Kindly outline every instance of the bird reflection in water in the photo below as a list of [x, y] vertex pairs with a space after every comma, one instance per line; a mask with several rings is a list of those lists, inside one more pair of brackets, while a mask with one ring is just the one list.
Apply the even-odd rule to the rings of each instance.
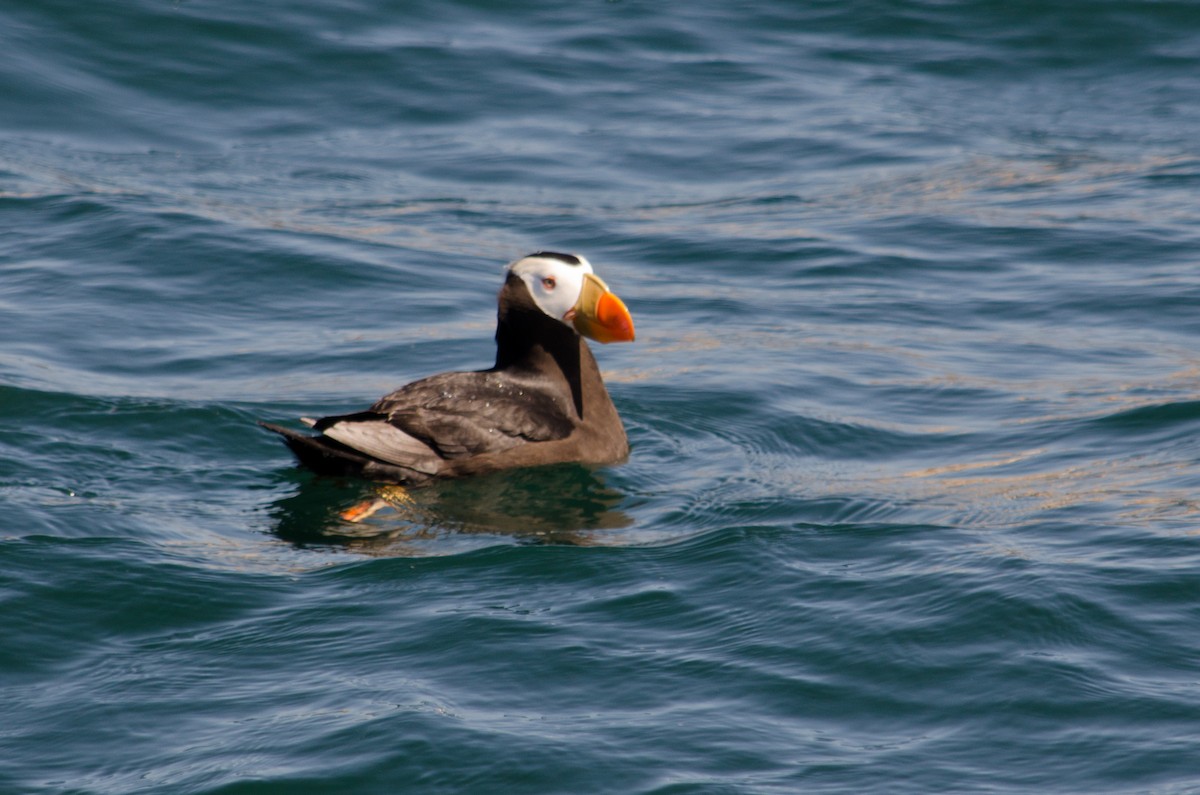
[[634, 520], [618, 507], [627, 496], [606, 485], [600, 473], [578, 464], [528, 468], [472, 478], [442, 481], [418, 489], [305, 476], [297, 492], [272, 504], [273, 533], [296, 546], [337, 545], [352, 551], [380, 555], [428, 555], [450, 551], [465, 537], [504, 536], [521, 543], [580, 545], [606, 545], [622, 542], [611, 532], [632, 526]]

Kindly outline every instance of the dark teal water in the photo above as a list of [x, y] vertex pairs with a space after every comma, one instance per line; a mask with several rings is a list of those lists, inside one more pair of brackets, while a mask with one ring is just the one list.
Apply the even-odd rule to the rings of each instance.
[[[1200, 793], [1200, 6], [1193, 2], [697, 2], [687, 4], [168, 0], [8, 0], [0, 19], [0, 793]], [[431, 488], [355, 527], [336, 513], [372, 493], [364, 485], [311, 478], [254, 421], [354, 410], [416, 376], [491, 364], [494, 300], [503, 263], [538, 248], [583, 252], [633, 310], [640, 341], [597, 351], [635, 449], [624, 466], [523, 471]]]

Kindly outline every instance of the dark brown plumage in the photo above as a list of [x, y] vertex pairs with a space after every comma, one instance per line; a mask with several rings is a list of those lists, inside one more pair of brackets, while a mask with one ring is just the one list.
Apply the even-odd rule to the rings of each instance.
[[[366, 411], [311, 421], [315, 436], [270, 423], [261, 424], [281, 436], [303, 464], [322, 474], [353, 475], [381, 482], [417, 484], [437, 478], [460, 477], [516, 467], [568, 462], [604, 464], [622, 460], [629, 452], [624, 427], [606, 389], [590, 348], [571, 323], [589, 329], [577, 315], [582, 297], [561, 319], [549, 315], [530, 292], [530, 285], [564, 286], [578, 275], [563, 268], [590, 268], [585, 259], [541, 252], [511, 265], [498, 298], [496, 365], [483, 371], [443, 373], [413, 382], [380, 399]], [[599, 313], [616, 340], [633, 339], [632, 321], [620, 300], [606, 291], [604, 301], [616, 304], [604, 304]]]

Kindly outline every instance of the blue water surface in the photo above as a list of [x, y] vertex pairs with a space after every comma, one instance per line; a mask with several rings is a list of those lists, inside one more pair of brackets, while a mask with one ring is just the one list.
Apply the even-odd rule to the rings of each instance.
[[[1200, 4], [1130, 0], [1046, 4], [920, 0], [728, 3], [298, 0], [249, 4], [221, 0], [11, 0], [0, 9], [0, 696], [0, 793], [31, 793], [1200, 793], [1200, 102]], [[378, 492], [369, 484], [313, 477], [256, 423], [359, 410], [393, 387], [430, 373], [491, 365], [496, 294], [505, 262], [541, 248], [583, 253], [632, 309], [639, 341], [596, 351], [634, 448], [624, 465], [519, 470], [420, 490], [358, 524], [338, 513]]]

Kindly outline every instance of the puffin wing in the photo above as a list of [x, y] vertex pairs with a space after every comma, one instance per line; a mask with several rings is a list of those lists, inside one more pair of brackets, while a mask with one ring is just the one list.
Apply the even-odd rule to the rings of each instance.
[[525, 443], [563, 439], [571, 434], [576, 426], [568, 413], [567, 400], [537, 380], [523, 380], [494, 371], [441, 374], [412, 383], [380, 399], [371, 409], [371, 414], [386, 416], [389, 425], [425, 445], [444, 460], [504, 451]]
[[370, 412], [324, 418], [316, 423], [313, 427], [325, 436], [361, 453], [384, 462], [404, 467], [426, 475], [434, 475], [439, 471], [443, 459], [436, 450], [391, 422], [386, 415]]

